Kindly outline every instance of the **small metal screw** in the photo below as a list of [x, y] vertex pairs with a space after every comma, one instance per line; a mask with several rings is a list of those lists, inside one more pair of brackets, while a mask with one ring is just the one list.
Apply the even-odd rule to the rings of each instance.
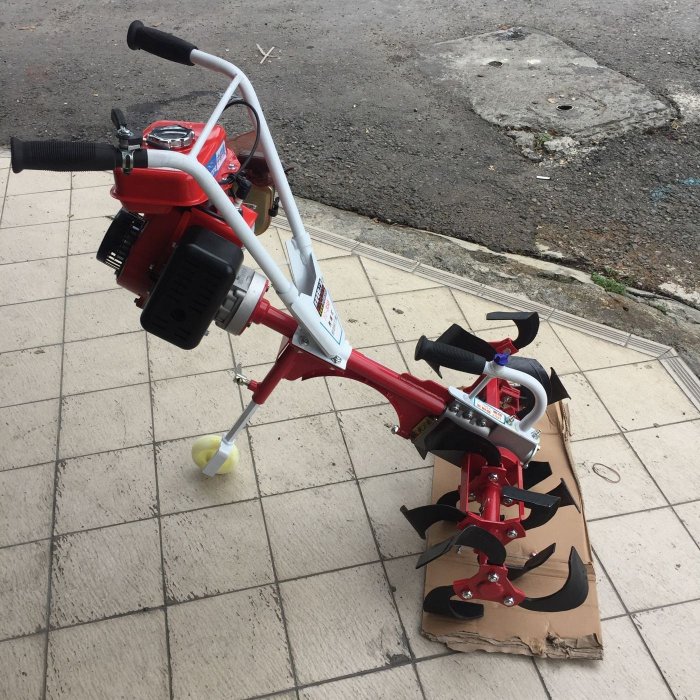
[[340, 356], [337, 355], [332, 358], [333, 363], [338, 364], [342, 361], [341, 360]]
[[495, 572], [493, 572], [488, 574], [487, 578], [489, 582], [493, 583], [497, 583], [500, 579], [499, 575]]
[[453, 413], [458, 414], [460, 409], [459, 410], [459, 406], [457, 404], [453, 404], [448, 407], [448, 410]]
[[509, 498], [504, 498], [502, 502], [503, 502], [503, 505], [507, 506], [511, 506], [513, 503], [513, 499]]
[[391, 433], [395, 435], [399, 432], [399, 428], [400, 429], [398, 425], [393, 425], [390, 430]]
[[468, 499], [471, 500], [475, 500], [475, 494], [474, 492], [470, 492], [468, 495]]
[[486, 419], [482, 418], [480, 418], [477, 423], [478, 423], [478, 426], [482, 427], [486, 427], [487, 423]]
[[308, 338], [304, 337], [306, 336], [301, 336], [299, 340], [300, 344], [305, 346], [309, 344]]
[[518, 536], [518, 532], [514, 529], [511, 529], [506, 532], [507, 536], [512, 539], [517, 537]]
[[496, 473], [489, 473], [488, 476], [488, 480], [492, 482], [497, 482], [499, 478], [498, 474]]
[[506, 606], [510, 607], [514, 605], [515, 601], [513, 597], [512, 596], [508, 596], [504, 598], [503, 603]]
[[464, 590], [461, 594], [461, 597], [466, 600], [470, 600], [473, 596], [472, 592], [468, 590]]

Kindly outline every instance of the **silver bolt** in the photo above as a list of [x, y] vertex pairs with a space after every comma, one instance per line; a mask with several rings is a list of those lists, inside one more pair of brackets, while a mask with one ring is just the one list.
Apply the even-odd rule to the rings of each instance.
[[474, 415], [473, 411], [469, 411], [465, 413], [465, 418], [470, 421], [473, 419]]
[[511, 529], [506, 532], [507, 536], [512, 539], [517, 537], [518, 536], [518, 532], [514, 529]]
[[300, 344], [305, 346], [309, 344], [308, 338], [304, 337], [306, 336], [301, 336], [299, 340]]
[[448, 407], [448, 410], [453, 413], [458, 414], [460, 409], [459, 410], [459, 406], [455, 404], [453, 404]]
[[513, 503], [513, 499], [509, 498], [504, 498], [503, 501], [503, 505], [507, 506], [511, 506]]
[[338, 364], [342, 361], [341, 360], [340, 356], [337, 356], [337, 355], [333, 357], [332, 360], [334, 364]]
[[464, 590], [461, 594], [461, 597], [466, 600], [473, 598], [473, 596], [472, 592], [468, 590]]
[[506, 606], [510, 607], [514, 605], [515, 601], [513, 597], [512, 596], [508, 596], [504, 598], [503, 603]]
[[474, 492], [470, 492], [468, 495], [468, 499], [471, 500], [475, 500], [475, 494]]
[[400, 429], [398, 425], [393, 425], [390, 430], [391, 433], [395, 435], [399, 432], [399, 428]]
[[496, 473], [489, 473], [488, 476], [488, 480], [492, 482], [497, 482], [499, 478], [498, 474]]
[[499, 575], [495, 572], [492, 572], [488, 574], [487, 578], [489, 582], [493, 583], [497, 583], [500, 579]]

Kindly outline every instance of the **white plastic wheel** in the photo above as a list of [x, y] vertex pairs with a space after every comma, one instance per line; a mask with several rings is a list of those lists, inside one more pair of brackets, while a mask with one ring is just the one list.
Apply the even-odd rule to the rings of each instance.
[[[209, 461], [217, 452], [222, 441], [221, 435], [207, 435], [196, 439], [192, 446], [192, 457], [196, 465], [202, 470]], [[238, 447], [234, 444], [228, 457], [216, 474], [223, 474], [230, 473], [238, 465], [240, 458]]]

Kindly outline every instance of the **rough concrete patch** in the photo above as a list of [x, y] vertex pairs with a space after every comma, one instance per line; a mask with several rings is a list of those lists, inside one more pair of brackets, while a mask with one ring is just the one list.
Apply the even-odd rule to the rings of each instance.
[[670, 99], [675, 102], [679, 109], [681, 118], [687, 122], [692, 123], [700, 123], [700, 94], [693, 93], [685, 91], [679, 91], [669, 95]]
[[596, 141], [636, 128], [660, 127], [668, 123], [675, 115], [671, 107], [657, 98], [642, 85], [611, 69], [598, 64], [596, 60], [550, 35], [532, 29], [517, 27], [435, 44], [422, 50], [421, 69], [435, 79], [451, 86], [457, 94], [467, 98], [478, 115], [492, 123], [505, 128], [572, 136], [579, 141]]

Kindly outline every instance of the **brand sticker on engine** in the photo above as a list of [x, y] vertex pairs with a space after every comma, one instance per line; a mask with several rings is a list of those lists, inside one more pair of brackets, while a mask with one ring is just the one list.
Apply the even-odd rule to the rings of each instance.
[[223, 140], [220, 146], [206, 165], [207, 170], [213, 175], [216, 175], [223, 165], [226, 158], [226, 144]]
[[323, 283], [323, 279], [318, 277], [314, 288], [313, 297], [313, 303], [321, 319], [321, 323], [333, 338], [336, 343], [340, 344], [342, 337], [342, 327], [328, 290]]
[[506, 414], [493, 406], [478, 399], [474, 399], [474, 406], [478, 409], [498, 422], [505, 424], [507, 423], [506, 418]]

